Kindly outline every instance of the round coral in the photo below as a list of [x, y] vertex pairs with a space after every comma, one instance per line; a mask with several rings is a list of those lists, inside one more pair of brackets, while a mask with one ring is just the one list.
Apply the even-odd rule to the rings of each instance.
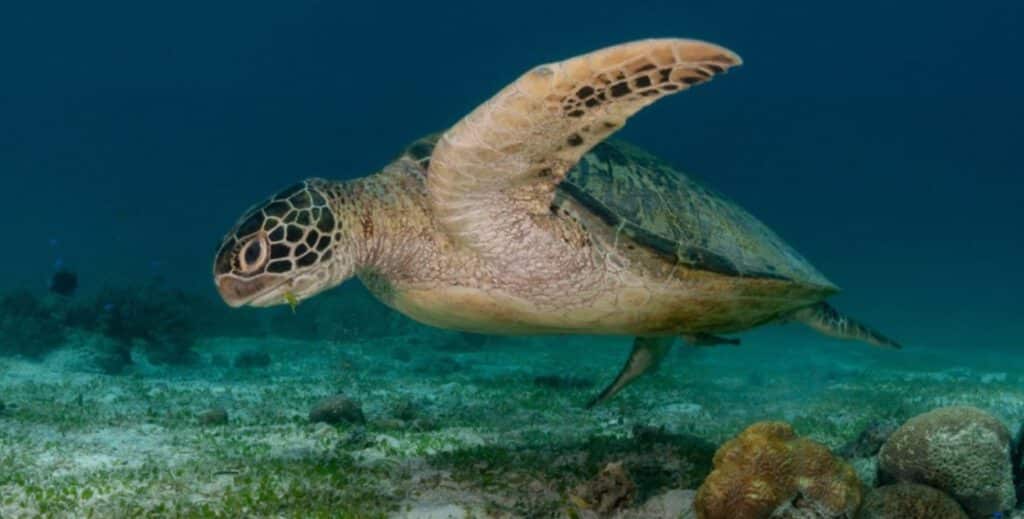
[[810, 440], [797, 437], [790, 425], [783, 422], [759, 422], [749, 427], [737, 437], [727, 442], [717, 451], [713, 461], [714, 469], [698, 490], [695, 502], [695, 509], [699, 519], [750, 519], [767, 517], [788, 518], [804, 517], [849, 519], [853, 517], [861, 502], [861, 487], [854, 471], [848, 464], [834, 457], [826, 447]]
[[869, 492], [857, 517], [863, 519], [968, 519], [967, 515], [959, 505], [951, 498], [942, 492], [927, 486], [911, 483], [898, 483], [877, 488]]
[[971, 517], [991, 517], [994, 513], [1012, 509], [1016, 502], [1012, 473], [1009, 430], [998, 420], [981, 410], [971, 407], [945, 407], [916, 416], [905, 423], [885, 443], [879, 453], [879, 475], [882, 482], [901, 481], [921, 483], [941, 490], [955, 499]]

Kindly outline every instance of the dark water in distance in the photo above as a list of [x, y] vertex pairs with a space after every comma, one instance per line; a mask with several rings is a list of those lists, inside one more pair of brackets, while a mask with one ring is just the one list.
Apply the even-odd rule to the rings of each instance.
[[962, 2], [684, 2], [351, 3], [332, 2], [42, 2], [0, 6], [0, 172], [4, 186], [2, 288], [23, 286], [42, 291], [57, 258], [79, 270], [85, 292], [109, 281], [164, 276], [170, 284], [213, 295], [209, 272], [214, 246], [243, 209], [284, 185], [305, 177], [351, 178], [374, 172], [417, 136], [447, 127], [529, 67], [624, 41], [653, 36], [693, 37], [720, 43], [743, 56], [747, 64], [713, 83], [667, 100], [634, 118], [621, 135], [707, 180], [770, 225], [844, 289], [839, 305], [914, 346], [1010, 349], [1022, 334], [1024, 183], [1020, 158], [1024, 132], [1024, 73], [1019, 66], [1024, 5], [1015, 0], [991, 0], [970, 5]]

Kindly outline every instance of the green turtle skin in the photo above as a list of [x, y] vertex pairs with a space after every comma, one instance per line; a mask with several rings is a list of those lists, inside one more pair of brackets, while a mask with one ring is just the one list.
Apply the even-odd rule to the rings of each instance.
[[[378, 174], [346, 182], [311, 179], [283, 191], [243, 217], [239, 227], [257, 228], [268, 237], [270, 250], [287, 250], [290, 259], [274, 260], [254, 275], [232, 276], [239, 255], [232, 250], [250, 237], [233, 232], [221, 247], [215, 275], [221, 276], [221, 292], [230, 303], [263, 306], [286, 303], [284, 290], [242, 301], [232, 295], [258, 292], [279, 279], [288, 281], [289, 292], [301, 301], [349, 277], [358, 276], [382, 302], [420, 321], [438, 327], [490, 334], [543, 334], [586, 333], [653, 336], [731, 333], [783, 318], [834, 293], [836, 289], [772, 234], [758, 234], [764, 227], [753, 216], [700, 184], [632, 146], [615, 141], [605, 142], [583, 157], [588, 175], [573, 173], [559, 187], [549, 208], [551, 231], [559, 237], [553, 263], [574, 265], [572, 274], [541, 282], [544, 272], [517, 273], [484, 260], [449, 235], [433, 215], [427, 182], [435, 135], [417, 141]], [[677, 212], [701, 208], [702, 213], [674, 218], [638, 204], [636, 213], [617, 213], [599, 201], [615, 193], [603, 187], [618, 182], [634, 185], [675, 176], [692, 188], [691, 205], [676, 206]], [[669, 241], [667, 227], [641, 227], [655, 221], [710, 221], [709, 228], [735, 230], [732, 236], [696, 241]], [[327, 268], [292, 276], [312, 253], [302, 244], [320, 230], [316, 242], [329, 233], [332, 244], [325, 250]], [[745, 258], [772, 247], [788, 251], [741, 273], [736, 265], [751, 265]], [[818, 283], [786, 278], [782, 273], [809, 272]], [[307, 221], [310, 231], [281, 233], [270, 222], [292, 231]], [[270, 271], [285, 263], [290, 270], [279, 274]], [[654, 192], [640, 200], [664, 201]], [[525, 253], [512, 242], [509, 255]], [[290, 233], [302, 238], [295, 244], [287, 243]]]
[[631, 115], [660, 98], [704, 82], [741, 62], [738, 56], [718, 46], [693, 40], [640, 40], [530, 70], [442, 134], [421, 138], [376, 175], [345, 181], [310, 179], [279, 193], [246, 213], [226, 236], [214, 262], [214, 280], [223, 299], [232, 306], [294, 304], [357, 276], [382, 302], [412, 318], [437, 327], [489, 334], [600, 334], [636, 336], [633, 352], [618, 378], [594, 402], [603, 401], [660, 363], [675, 336], [693, 345], [737, 344], [738, 340], [718, 336], [773, 322], [798, 320], [825, 334], [895, 348], [897, 343], [838, 312], [824, 301], [838, 289], [766, 226], [734, 202], [636, 146], [606, 139]]
[[[391, 200], [385, 205], [402, 207], [401, 211], [379, 207], [371, 212], [391, 215], [374, 219], [373, 229], [382, 229], [380, 222], [396, 220], [398, 212], [418, 218], [405, 220], [398, 232], [427, 238], [405, 244], [422, 263], [399, 276], [390, 268], [367, 269], [360, 277], [384, 303], [422, 322], [439, 327], [491, 334], [588, 333], [659, 336], [713, 334], [734, 332], [781, 319], [834, 293], [838, 290], [755, 218], [734, 203], [636, 147], [619, 141], [606, 141], [584, 156], [581, 165], [559, 185], [550, 210], [567, 250], [564, 257], [584, 256], [598, 258], [585, 264], [620, 263], [629, 267], [638, 280], [623, 281], [620, 276], [589, 272], [562, 281], [564, 288], [495, 272], [471, 252], [467, 255], [432, 216], [426, 182], [436, 134], [416, 141], [372, 182], [375, 199]], [[663, 214], [640, 203], [634, 213], [616, 212], [617, 206], [601, 203], [617, 193], [610, 188], [619, 183], [641, 187], [655, 181], [676, 182], [679, 188], [690, 189], [688, 205], [672, 206], [679, 215]], [[734, 234], [697, 241], [671, 241], [671, 228], [645, 225], [694, 221], [710, 222], [707, 229], [727, 229]], [[651, 305], [646, 314], [629, 307], [657, 292], [670, 293], [671, 303]], [[622, 292], [608, 309], [594, 310], [603, 294]], [[784, 251], [756, 264], [747, 259], [765, 250]], [[638, 200], [665, 202], [660, 191], [645, 194], [637, 190]], [[512, 297], [476, 296], [470, 292], [482, 287], [485, 294], [501, 293]], [[780, 273], [807, 273], [803, 279], [789, 279]], [[337, 184], [337, 189], [351, 189], [352, 184]], [[516, 312], [522, 301], [530, 308]], [[738, 265], [755, 265], [740, 272]], [[334, 194], [350, 201], [352, 195]]]

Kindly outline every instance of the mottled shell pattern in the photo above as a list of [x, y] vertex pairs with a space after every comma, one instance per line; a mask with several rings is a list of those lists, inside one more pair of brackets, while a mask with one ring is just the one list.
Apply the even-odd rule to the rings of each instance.
[[[835, 289], [834, 285], [797, 252], [765, 225], [737, 204], [662, 160], [637, 147], [618, 140], [608, 140], [599, 144], [586, 154], [559, 185], [554, 202], [556, 206], [566, 197], [571, 197], [619, 232], [672, 261], [691, 267], [733, 276], [787, 280], [800, 284]], [[404, 156], [418, 162], [426, 171], [431, 153], [439, 135], [435, 134], [416, 141], [405, 151]]]

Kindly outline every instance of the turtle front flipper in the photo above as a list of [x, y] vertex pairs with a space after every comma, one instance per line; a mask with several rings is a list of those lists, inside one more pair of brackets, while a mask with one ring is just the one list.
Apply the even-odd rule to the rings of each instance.
[[876, 346], [897, 349], [901, 348], [900, 344], [877, 331], [843, 314], [827, 303], [821, 302], [812, 306], [804, 308], [793, 314], [793, 318], [823, 334], [841, 339], [858, 340]]
[[555, 188], [586, 152], [623, 126], [629, 117], [659, 99], [701, 83], [741, 63], [739, 56], [724, 48], [700, 41], [679, 39], [649, 39], [606, 48], [560, 62], [538, 66], [517, 79], [456, 124], [442, 136], [430, 156], [427, 185], [434, 212], [449, 234], [462, 244], [491, 259], [507, 258], [509, 238], [519, 237], [518, 247], [529, 248], [544, 244], [523, 243], [522, 237], [533, 227], [544, 227], [540, 220], [549, 216]]
[[634, 346], [626, 363], [614, 381], [586, 405], [588, 409], [611, 398], [638, 377], [648, 372], [656, 370], [670, 349], [673, 341], [673, 337], [637, 337], [634, 341]]

